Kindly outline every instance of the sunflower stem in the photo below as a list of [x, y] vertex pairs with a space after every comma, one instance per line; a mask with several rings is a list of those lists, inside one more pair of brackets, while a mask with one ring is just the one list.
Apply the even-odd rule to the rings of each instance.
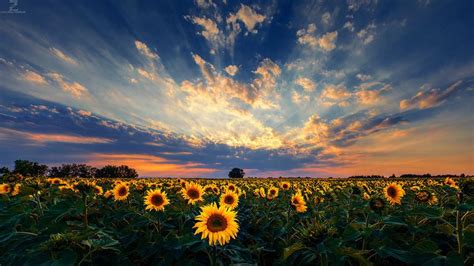
[[83, 213], [83, 217], [84, 225], [87, 230], [88, 226], [88, 206], [87, 195], [83, 195], [84, 208]]
[[212, 251], [212, 255], [211, 266], [216, 266], [217, 264], [217, 247], [218, 246], [214, 245]]
[[460, 210], [457, 210], [456, 213], [456, 231], [458, 247], [458, 253], [460, 256], [462, 260], [463, 258], [463, 225], [461, 217], [462, 217], [462, 214]]

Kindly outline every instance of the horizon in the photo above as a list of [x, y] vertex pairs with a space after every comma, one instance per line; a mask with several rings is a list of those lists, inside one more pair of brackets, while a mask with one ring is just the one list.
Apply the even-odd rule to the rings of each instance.
[[474, 175], [474, 66], [471, 1], [413, 1], [399, 2], [359, 1], [245, 1], [241, 2], [204, 0], [119, 2], [35, 1], [20, 0], [15, 10], [9, 10], [8, 0], [0, 0], [1, 37], [0, 50], [0, 166], [12, 168], [14, 160], [20, 158], [52, 166], [71, 163], [80, 163], [98, 167], [109, 165], [126, 165], [137, 170], [141, 177], [224, 177], [234, 167], [245, 169], [246, 176], [339, 177], [366, 175], [399, 176], [406, 173], [439, 175], [449, 173]]

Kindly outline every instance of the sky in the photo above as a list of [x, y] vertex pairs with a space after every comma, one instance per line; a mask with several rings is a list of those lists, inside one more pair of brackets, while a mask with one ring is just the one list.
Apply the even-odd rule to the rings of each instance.
[[409, 173], [456, 174], [474, 174], [474, 65], [473, 2], [432, 0], [414, 1], [382, 1], [362, 0], [328, 1], [232, 1], [228, 0], [160, 1], [74, 1], [22, 0], [12, 9], [8, 0], [0, 0], [0, 165], [12, 166], [15, 159], [33, 160], [53, 166], [65, 163], [85, 163], [99, 167], [108, 164], [126, 164], [136, 169], [141, 176], [223, 177], [234, 167], [243, 168], [248, 176], [308, 176], [317, 177], [377, 174], [385, 175]]

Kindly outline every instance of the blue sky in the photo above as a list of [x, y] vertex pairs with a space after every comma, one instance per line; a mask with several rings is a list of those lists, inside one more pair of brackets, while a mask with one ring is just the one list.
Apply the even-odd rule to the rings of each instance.
[[[472, 1], [241, 1], [202, 0], [190, 1], [46, 1], [20, 0], [17, 8], [25, 13], [0, 13], [0, 149], [0, 164], [11, 166], [15, 159], [30, 159], [51, 165], [79, 162], [100, 166], [106, 164], [127, 164], [136, 168], [142, 176], [224, 176], [232, 167], [243, 167], [250, 176], [342, 176], [362, 174], [441, 173], [474, 173], [474, 129], [473, 100], [474, 70]], [[0, 11], [8, 11], [8, 0], [0, 0]]]

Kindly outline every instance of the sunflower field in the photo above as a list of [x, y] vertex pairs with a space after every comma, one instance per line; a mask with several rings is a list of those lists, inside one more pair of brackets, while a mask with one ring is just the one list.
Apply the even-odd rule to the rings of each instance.
[[207, 265], [415, 265], [474, 265], [474, 180], [470, 178], [376, 179], [318, 179], [252, 178], [235, 180], [223, 179], [62, 179], [37, 177], [3, 176], [0, 185], [0, 265]]

